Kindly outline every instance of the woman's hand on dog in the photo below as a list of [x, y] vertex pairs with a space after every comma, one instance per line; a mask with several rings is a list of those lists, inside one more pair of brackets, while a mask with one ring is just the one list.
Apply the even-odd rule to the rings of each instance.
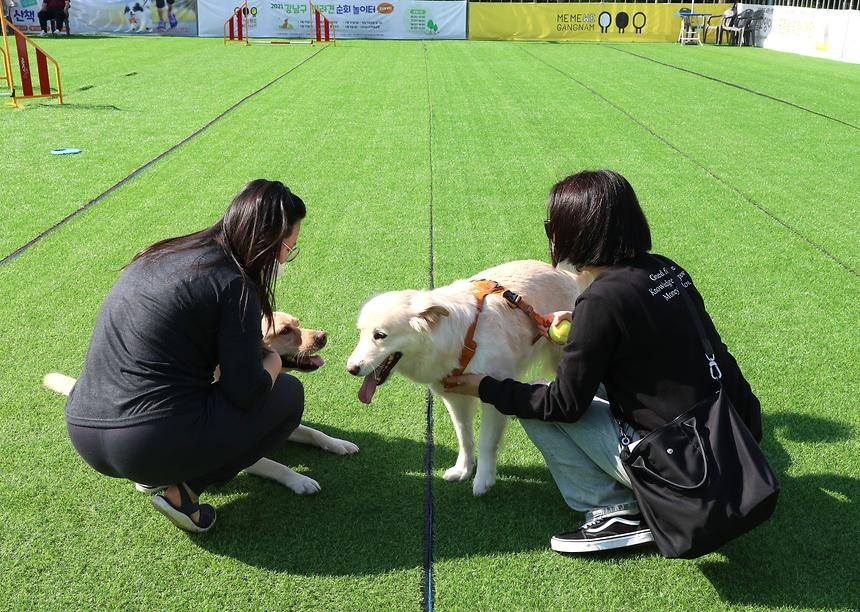
[[444, 393], [448, 393], [468, 395], [479, 397], [478, 391], [481, 382], [485, 376], [481, 374], [463, 374], [465, 375], [449, 377], [443, 380], [444, 389]]

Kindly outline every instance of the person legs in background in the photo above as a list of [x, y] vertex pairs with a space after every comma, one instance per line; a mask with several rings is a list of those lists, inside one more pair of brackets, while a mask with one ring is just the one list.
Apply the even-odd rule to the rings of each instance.
[[68, 0], [44, 0], [41, 10], [37, 14], [42, 32], [41, 31], [40, 36], [45, 36], [48, 32], [48, 24], [50, 21], [51, 27], [51, 33], [56, 34], [62, 31], [66, 20], [68, 16], [69, 4]]
[[53, 22], [55, 26], [56, 34], [66, 33], [67, 35], [70, 33], [69, 30], [68, 20], [69, 18], [67, 10], [62, 9], [55, 12], [53, 18]]
[[48, 33], [48, 24], [51, 20], [51, 33], [55, 33], [55, 26], [53, 22], [52, 15], [53, 11], [44, 6], [37, 14], [41, 30], [40, 36], [46, 36]]
[[[585, 513], [585, 522], [578, 530], [554, 536], [551, 540], [551, 547], [558, 552], [573, 553], [606, 550], [642, 544], [653, 541], [650, 530], [643, 524], [637, 503], [628, 478], [620, 461], [619, 432], [606, 400], [596, 397], [581, 419], [573, 423], [547, 422], [534, 419], [521, 419], [520, 422], [531, 440], [543, 455], [552, 476], [568, 506], [577, 511]], [[628, 426], [627, 433], [633, 441], [640, 437]]]
[[[168, 23], [171, 30], [179, 24], [174, 14], [173, 7], [175, 0], [156, 0], [156, 5], [159, 21], [157, 28], [158, 31], [164, 31], [167, 27]], [[165, 13], [164, 15], [165, 4], [167, 7], [167, 20], [165, 20]]]

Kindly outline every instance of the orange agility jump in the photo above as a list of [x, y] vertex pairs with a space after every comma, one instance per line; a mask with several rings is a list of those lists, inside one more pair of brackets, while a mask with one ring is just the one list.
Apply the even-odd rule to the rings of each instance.
[[[0, 92], [0, 97], [8, 97], [12, 100], [11, 105], [19, 108], [23, 107], [18, 101], [23, 99], [44, 98], [58, 98], [59, 105], [63, 103], [62, 90], [59, 66], [55, 59], [41, 49], [22, 32], [10, 23], [4, 17], [0, 16], [0, 36], [3, 40], [0, 44], [0, 54], [2, 54], [2, 67], [3, 73], [0, 77], [0, 83], [4, 83], [10, 92]], [[15, 40], [17, 55], [17, 62], [21, 79], [20, 93], [16, 88], [15, 79], [13, 75], [9, 42], [9, 35], [10, 31]], [[35, 64], [37, 69], [38, 91], [34, 90], [33, 76], [31, 69], [30, 49], [35, 50]], [[55, 87], [52, 87], [48, 62], [53, 63]]]
[[246, 0], [240, 6], [236, 8], [228, 19], [224, 23], [224, 42], [225, 46], [229, 42], [238, 42], [246, 45], [250, 45], [248, 26], [248, 19], [249, 11]]
[[[255, 14], [255, 9], [249, 10], [246, 0], [236, 8], [229, 18], [224, 22], [224, 44], [235, 42], [241, 43], [247, 46], [251, 45], [250, 34], [249, 14]], [[273, 44], [277, 45], [298, 44], [313, 44], [313, 40], [306, 41], [292, 40], [255, 40], [252, 44]]]
[[327, 18], [313, 3], [309, 3], [311, 11], [313, 35], [315, 33], [315, 39], [318, 43], [322, 42], [331, 43], [336, 46], [336, 25]]

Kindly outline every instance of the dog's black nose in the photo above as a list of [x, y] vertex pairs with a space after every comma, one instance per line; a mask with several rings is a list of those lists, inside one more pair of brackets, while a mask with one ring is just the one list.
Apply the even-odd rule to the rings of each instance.
[[323, 348], [327, 342], [327, 335], [324, 331], [316, 334], [314, 341], [315, 345], [319, 348]]
[[347, 371], [351, 374], [355, 376], [359, 373], [360, 369], [358, 365], [354, 365], [350, 366], [347, 366]]

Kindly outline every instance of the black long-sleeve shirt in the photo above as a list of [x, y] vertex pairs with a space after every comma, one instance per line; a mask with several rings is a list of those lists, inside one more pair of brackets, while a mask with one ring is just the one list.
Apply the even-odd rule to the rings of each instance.
[[[690, 314], [672, 278], [661, 261], [650, 255], [642, 256], [605, 269], [576, 300], [571, 331], [557, 373], [557, 379], [549, 385], [529, 385], [509, 379], [502, 381], [489, 377], [484, 378], [479, 389], [481, 400], [494, 405], [501, 413], [526, 418], [570, 422], [578, 420], [591, 403], [599, 384], [604, 383], [610, 403], [639, 431], [650, 431], [668, 422], [719, 388], [711, 377], [703, 347]], [[733, 357], [723, 343], [704, 307], [703, 300], [685, 271], [674, 263], [675, 271], [691, 296], [716, 354], [716, 360], [723, 374], [722, 384], [738, 412], [758, 440], [761, 436], [759, 403]]]
[[[238, 410], [249, 411], [263, 403], [271, 388], [271, 378], [261, 364], [261, 309], [255, 288], [245, 283], [236, 265], [230, 261], [219, 245], [213, 244], [163, 256], [151, 261], [140, 259], [127, 267], [107, 296], [98, 316], [82, 373], [67, 402], [66, 417], [70, 423], [92, 427], [123, 427], [188, 411], [203, 411], [208, 393], [222, 392]], [[220, 365], [220, 380], [212, 385], [215, 366]]]

